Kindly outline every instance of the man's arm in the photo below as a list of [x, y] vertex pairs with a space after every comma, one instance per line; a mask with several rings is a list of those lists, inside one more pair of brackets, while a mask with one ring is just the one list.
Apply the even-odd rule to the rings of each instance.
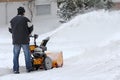
[[29, 34], [31, 34], [33, 30], [33, 24], [30, 22], [27, 23], [28, 25]]
[[31, 34], [33, 30], [33, 25], [30, 20], [26, 17], [24, 18], [26, 19], [28, 28], [29, 34]]
[[10, 28], [8, 28], [9, 32], [12, 33], [12, 29]]
[[12, 25], [10, 23], [9, 27], [10, 26], [8, 29], [11, 34], [12, 32], [12, 28], [11, 27]]

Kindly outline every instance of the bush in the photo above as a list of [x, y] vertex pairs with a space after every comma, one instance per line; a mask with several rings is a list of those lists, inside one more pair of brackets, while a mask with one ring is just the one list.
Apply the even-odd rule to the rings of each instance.
[[69, 20], [78, 13], [83, 13], [87, 10], [92, 9], [90, 8], [99, 9], [106, 9], [106, 10], [111, 8], [113, 6], [113, 2], [112, 2], [108, 0], [59, 0], [57, 1], [58, 5], [58, 13], [59, 17], [65, 21], [68, 21]]

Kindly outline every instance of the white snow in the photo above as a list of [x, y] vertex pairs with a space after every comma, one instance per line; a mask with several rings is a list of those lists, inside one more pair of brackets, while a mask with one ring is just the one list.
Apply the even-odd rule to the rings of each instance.
[[[120, 20], [119, 22], [120, 16], [120, 11], [113, 11], [109, 12], [107, 11], [101, 10], [99, 11], [95, 11], [88, 13], [80, 15], [79, 15], [72, 20], [67, 23], [63, 24], [58, 28], [53, 31], [40, 35], [39, 34], [38, 42], [39, 44], [42, 39], [47, 37], [50, 36], [51, 38], [47, 45], [48, 49], [48, 50], [55, 51], [63, 51], [64, 63], [63, 67], [61, 68], [54, 68], [48, 71], [42, 70], [35, 71], [30, 73], [26, 73], [25, 69], [24, 58], [23, 52], [21, 50], [20, 61], [20, 74], [13, 74], [12, 71], [12, 44], [11, 35], [8, 31], [6, 26], [2, 27], [0, 27], [1, 32], [0, 37], [0, 80], [120, 80]], [[40, 24], [35, 24], [38, 25]]]

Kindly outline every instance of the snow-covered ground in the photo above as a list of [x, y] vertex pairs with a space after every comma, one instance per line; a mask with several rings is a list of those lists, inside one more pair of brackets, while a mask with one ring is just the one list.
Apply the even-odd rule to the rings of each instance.
[[13, 47], [11, 43], [11, 34], [8, 32], [7, 27], [0, 27], [0, 46], [0, 80], [120, 80], [120, 11], [115, 11], [109, 12], [102, 10], [100, 11], [95, 11], [88, 13], [80, 15], [79, 15], [69, 22], [62, 25], [58, 28], [53, 31], [51, 31], [42, 35], [39, 35], [39, 39], [36, 41], [40, 42], [43, 38], [50, 36], [51, 38], [47, 45], [48, 49], [48, 50], [55, 51], [63, 51], [64, 60], [64, 64], [62, 68], [54, 68], [50, 70], [46, 71], [42, 70], [35, 71], [30, 73], [26, 73], [25, 68], [23, 53], [21, 50], [20, 61], [20, 74], [13, 74], [12, 71], [12, 47]]

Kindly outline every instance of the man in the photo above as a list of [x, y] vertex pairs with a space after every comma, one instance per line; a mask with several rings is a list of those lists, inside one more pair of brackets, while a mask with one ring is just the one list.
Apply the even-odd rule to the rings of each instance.
[[18, 11], [17, 17], [16, 15], [10, 22], [11, 26], [11, 28], [9, 28], [9, 32], [13, 33], [12, 34], [13, 46], [13, 72], [16, 74], [20, 73], [19, 72], [19, 56], [21, 48], [22, 48], [24, 52], [25, 60], [26, 68], [27, 72], [31, 72], [32, 71], [32, 67], [31, 58], [29, 47], [29, 36], [33, 30], [33, 25], [29, 25], [30, 21], [27, 17], [24, 17], [25, 11], [24, 7], [20, 7], [16, 10]]

